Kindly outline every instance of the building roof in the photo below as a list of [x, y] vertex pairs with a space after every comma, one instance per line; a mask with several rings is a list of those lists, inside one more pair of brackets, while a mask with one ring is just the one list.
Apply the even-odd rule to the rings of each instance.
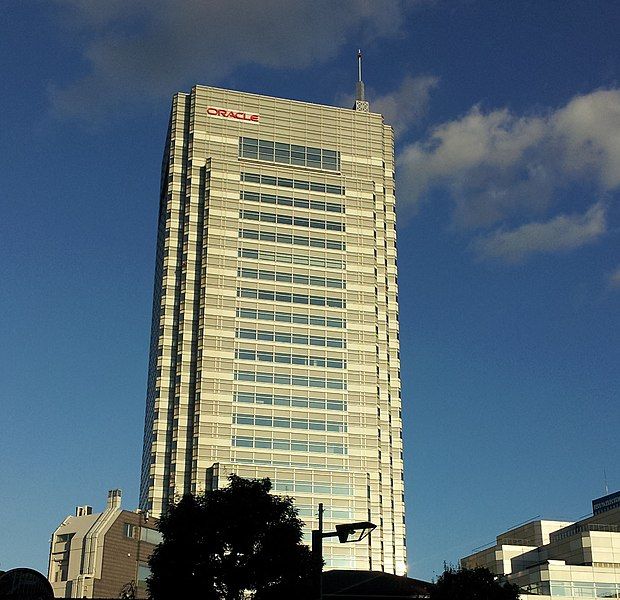
[[428, 598], [431, 584], [427, 582], [406, 577], [378, 571], [350, 570], [333, 570], [323, 573], [323, 597], [346, 598], [352, 600], [359, 598], [369, 598], [376, 600], [403, 598]]

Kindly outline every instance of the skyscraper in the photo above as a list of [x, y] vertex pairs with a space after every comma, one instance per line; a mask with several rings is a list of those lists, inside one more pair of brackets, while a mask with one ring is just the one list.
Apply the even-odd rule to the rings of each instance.
[[371, 113], [358, 84], [358, 100], [353, 110], [200, 86], [174, 96], [162, 170], [154, 300], [140, 506], [157, 516], [180, 495], [223, 486], [231, 471], [247, 477], [271, 477], [276, 492], [293, 496], [308, 527], [316, 526], [316, 503], [324, 502], [326, 528], [338, 522], [370, 520], [379, 525], [369, 541], [356, 544], [325, 543], [326, 566], [404, 572], [406, 568], [396, 256], [393, 132], [379, 114]]

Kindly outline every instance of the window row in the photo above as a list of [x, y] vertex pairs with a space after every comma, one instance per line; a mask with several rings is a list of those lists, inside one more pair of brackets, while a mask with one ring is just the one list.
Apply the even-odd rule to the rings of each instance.
[[346, 320], [334, 317], [327, 317], [319, 315], [293, 313], [274, 311], [241, 308], [237, 308], [236, 317], [243, 318], [277, 322], [335, 328], [346, 328]]
[[274, 363], [313, 367], [344, 369], [346, 368], [346, 360], [313, 356], [309, 356], [287, 353], [260, 351], [240, 348], [235, 350], [235, 358], [239, 360], [243, 360]]
[[273, 373], [268, 373], [249, 371], [236, 371], [234, 375], [235, 380], [276, 385], [307, 387], [344, 390], [346, 389], [346, 382], [342, 379], [315, 377]]
[[273, 416], [275, 417], [268, 416], [245, 414], [235, 414], [233, 417], [234, 424], [241, 425], [247, 425], [263, 427], [271, 427], [291, 429], [296, 429], [342, 433], [346, 432], [347, 427], [345, 423], [329, 421]]
[[336, 171], [340, 169], [340, 152], [333, 150], [257, 139], [244, 137], [239, 137], [239, 156], [243, 158], [257, 159], [272, 162]]
[[353, 569], [356, 563], [354, 557], [329, 556], [325, 550], [325, 557], [324, 555], [325, 565], [323, 565], [327, 568], [340, 569]]
[[344, 444], [333, 443], [311, 442], [304, 440], [293, 440], [247, 436], [233, 436], [232, 441], [232, 445], [237, 447], [256, 448], [301, 452], [305, 452], [346, 455], [348, 450]]
[[249, 191], [241, 191], [240, 196], [242, 200], [262, 203], [267, 204], [315, 210], [328, 212], [341, 213], [345, 213], [345, 208], [343, 204], [322, 201], [296, 198]]
[[137, 538], [139, 533], [139, 540], [155, 545], [161, 543], [162, 539], [162, 535], [159, 531], [144, 527], [139, 527], [138, 525], [124, 522], [123, 529], [124, 536], [128, 538]]
[[[352, 520], [354, 517], [354, 510], [350, 508], [331, 507], [325, 507], [323, 514], [326, 519], [343, 520]], [[300, 516], [312, 518], [316, 517], [317, 508], [314, 506], [301, 505], [296, 502], [296, 507], [298, 510]]]
[[240, 258], [244, 258], [271, 262], [302, 265], [314, 267], [337, 269], [345, 269], [345, 262], [340, 259], [332, 259], [324, 256], [318, 257], [307, 255], [302, 255], [273, 251], [243, 248], [239, 248], [238, 255]]
[[543, 581], [524, 586], [525, 591], [534, 594], [558, 596], [601, 598], [620, 598], [620, 583], [577, 582], [565, 581]]
[[327, 470], [331, 472], [346, 470], [346, 469], [343, 465], [324, 462], [318, 463], [314, 463], [307, 459], [305, 462], [285, 460], [279, 460], [264, 458], [260, 458], [265, 455], [259, 454], [252, 458], [236, 457], [238, 458], [231, 458], [231, 462], [241, 464], [247, 464], [269, 466], [301, 468], [311, 468], [319, 470]]
[[273, 301], [318, 306], [323, 306], [333, 308], [346, 308], [346, 300], [337, 298], [284, 292], [278, 292], [270, 290], [262, 290], [247, 288], [239, 288], [237, 292], [237, 297]]
[[304, 408], [346, 411], [346, 403], [343, 401], [308, 397], [277, 395], [264, 393], [236, 392], [233, 398], [235, 402], [252, 404], [267, 405], [286, 406]]
[[345, 226], [343, 222], [325, 220], [265, 212], [247, 210], [243, 209], [239, 211], [239, 218], [249, 220], [286, 225], [340, 232], [345, 232]]
[[241, 174], [241, 181], [275, 186], [320, 192], [341, 195], [345, 194], [345, 188], [340, 186], [314, 182], [303, 180], [286, 178], [243, 172]]
[[324, 238], [278, 233], [248, 229], [239, 229], [239, 238], [271, 242], [275, 242], [279, 244], [285, 244], [309, 247], [345, 251], [346, 245], [344, 241], [332, 240]]
[[241, 328], [236, 328], [236, 337], [240, 339], [244, 339], [291, 344], [305, 345], [336, 348], [346, 348], [346, 341], [342, 338], [338, 338], [292, 333], [286, 333], [270, 331]]
[[263, 280], [297, 284], [342, 289], [346, 289], [346, 283], [341, 279], [316, 276], [311, 275], [286, 273], [268, 270], [247, 268], [238, 268], [238, 272], [237, 276], [242, 278]]
[[[353, 494], [351, 486], [339, 484], [328, 484], [286, 480], [272, 480], [272, 489], [277, 492], [292, 492], [349, 496]], [[349, 513], [349, 509], [345, 509], [341, 512]], [[323, 515], [326, 516], [327, 511], [324, 511]]]

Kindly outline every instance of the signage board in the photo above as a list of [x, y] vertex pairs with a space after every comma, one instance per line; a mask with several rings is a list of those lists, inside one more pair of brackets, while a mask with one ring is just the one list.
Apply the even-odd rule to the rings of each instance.
[[593, 514], [596, 515], [611, 509], [620, 507], [620, 490], [592, 501]]
[[207, 114], [212, 117], [224, 119], [241, 121], [251, 123], [258, 123], [260, 120], [260, 115], [239, 110], [212, 106], [207, 106]]

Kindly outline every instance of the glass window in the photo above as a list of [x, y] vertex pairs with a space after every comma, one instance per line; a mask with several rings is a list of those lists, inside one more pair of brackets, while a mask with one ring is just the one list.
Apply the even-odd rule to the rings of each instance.
[[573, 582], [573, 592], [575, 597], [594, 597], [595, 595], [594, 584], [590, 582]]
[[152, 544], [157, 545], [163, 541], [163, 537], [160, 531], [150, 529], [145, 527], [141, 527], [140, 532], [140, 537], [141, 541], [144, 541]]
[[138, 582], [141, 583], [146, 583], [147, 579], [150, 577], [151, 573], [150, 567], [146, 564], [140, 563], [138, 567]]
[[286, 150], [280, 150], [276, 148], [275, 153], [275, 162], [283, 163], [286, 164], [290, 164], [290, 151]]
[[241, 447], [252, 447], [253, 445], [252, 439], [250, 438], [236, 436], [233, 440], [233, 445]]
[[345, 406], [343, 402], [333, 401], [329, 401], [328, 399], [327, 404], [327, 408], [330, 410], [345, 410]]
[[345, 454], [345, 451], [343, 446], [339, 444], [327, 444], [327, 450], [329, 453], [340, 454]]
[[123, 532], [125, 537], [129, 538], [133, 538], [136, 537], [136, 527], [134, 524], [128, 523], [124, 523], [123, 528]]
[[570, 583], [566, 582], [551, 582], [550, 587], [550, 595], [568, 596], [572, 595], [570, 587]]
[[596, 596], [600, 598], [615, 598], [619, 597], [618, 592], [619, 591], [614, 583], [596, 583], [595, 588]]
[[291, 145], [284, 143], [240, 137], [239, 142], [239, 155], [243, 158], [250, 158], [268, 161], [281, 163], [337, 171], [339, 167], [339, 151], [296, 145]]

